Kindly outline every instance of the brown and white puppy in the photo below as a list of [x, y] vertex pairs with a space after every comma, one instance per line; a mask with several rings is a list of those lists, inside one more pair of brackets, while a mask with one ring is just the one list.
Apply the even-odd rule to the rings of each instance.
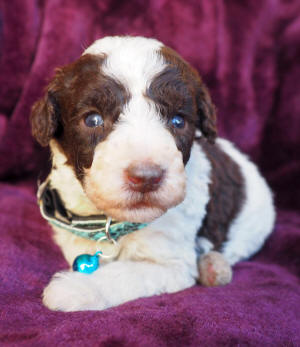
[[[194, 285], [198, 277], [197, 258], [201, 253], [203, 261], [200, 265], [200, 281], [209, 285], [228, 282], [230, 276], [226, 272], [226, 261], [231, 265], [252, 255], [260, 249], [273, 227], [275, 216], [271, 192], [255, 166], [229, 142], [217, 137], [215, 110], [208, 93], [197, 72], [175, 52], [157, 40], [138, 37], [107, 37], [93, 43], [77, 61], [57, 70], [54, 78], [49, 85], [45, 96], [34, 105], [31, 118], [33, 134], [42, 146], [51, 145], [53, 167], [47, 181], [59, 192], [66, 208], [77, 215], [86, 216], [103, 213], [118, 220], [150, 223], [145, 228], [118, 239], [119, 248], [115, 256], [90, 275], [70, 271], [57, 273], [44, 291], [43, 301], [48, 308], [66, 311], [103, 309], [141, 297], [178, 291]], [[76, 256], [83, 253], [93, 253], [100, 247], [96, 242], [78, 237], [68, 231], [55, 227], [55, 238], [70, 265]], [[107, 242], [101, 242], [100, 249], [109, 254], [113, 246]]]

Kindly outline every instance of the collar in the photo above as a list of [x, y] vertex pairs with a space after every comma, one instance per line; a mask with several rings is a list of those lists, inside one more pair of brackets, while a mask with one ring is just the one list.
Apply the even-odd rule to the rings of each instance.
[[143, 223], [120, 222], [112, 219], [104, 214], [87, 216], [79, 216], [66, 209], [56, 189], [51, 188], [49, 182], [44, 182], [39, 186], [38, 193], [38, 202], [42, 216], [51, 224], [55, 226], [69, 231], [77, 236], [87, 239], [96, 241], [104, 239], [112, 239], [116, 241], [119, 237], [126, 235], [147, 226], [147, 224]]

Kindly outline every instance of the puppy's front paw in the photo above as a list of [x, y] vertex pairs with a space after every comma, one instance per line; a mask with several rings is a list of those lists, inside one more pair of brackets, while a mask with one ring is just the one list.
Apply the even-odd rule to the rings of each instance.
[[55, 274], [43, 293], [43, 304], [52, 310], [67, 311], [75, 311], [99, 309], [104, 309], [105, 307], [97, 290], [88, 276], [77, 272], [60, 272]]
[[225, 285], [231, 282], [232, 276], [232, 270], [230, 265], [222, 255], [222, 254], [218, 252], [212, 251], [200, 257], [198, 264], [199, 278], [200, 283], [205, 286], [216, 286]]

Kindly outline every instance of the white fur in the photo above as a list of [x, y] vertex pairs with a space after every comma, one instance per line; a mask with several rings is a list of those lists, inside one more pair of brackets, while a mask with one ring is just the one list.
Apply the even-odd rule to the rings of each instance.
[[146, 89], [147, 84], [155, 74], [160, 72], [163, 65], [165, 64], [161, 56], [158, 52], [163, 45], [162, 43], [157, 40], [141, 37], [121, 37], [115, 36], [113, 37], [106, 37], [96, 41], [89, 47], [85, 50], [83, 54], [92, 54], [99, 55], [103, 54], [108, 55], [103, 67], [101, 67], [103, 72], [128, 86], [131, 94], [139, 94]]
[[50, 148], [51, 150], [53, 167], [56, 167], [56, 169], [52, 169], [48, 179], [53, 187], [57, 188], [61, 193], [62, 191], [61, 197], [63, 201], [66, 208], [71, 211], [76, 211], [77, 214], [83, 216], [88, 216], [94, 214], [99, 214], [100, 212], [90, 201], [83, 190], [81, 184], [75, 177], [73, 169], [68, 165], [66, 164], [67, 160], [66, 156], [63, 154], [55, 140], [50, 140]]
[[201, 255], [206, 254], [212, 250], [213, 250], [214, 246], [207, 238], [200, 236], [201, 237], [197, 237], [196, 242], [196, 249], [200, 256]]

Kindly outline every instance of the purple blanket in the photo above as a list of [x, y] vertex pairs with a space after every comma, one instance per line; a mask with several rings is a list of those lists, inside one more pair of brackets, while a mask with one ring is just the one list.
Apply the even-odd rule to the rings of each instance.
[[[0, 260], [0, 344], [39, 346], [51, 345], [156, 346], [236, 346], [300, 346], [300, 217], [298, 213], [300, 206], [300, 5], [299, 0], [263, 0], [259, 1], [221, 0], [155, 0], [151, 1], [81, 0], [41, 0], [0, 0]], [[218, 110], [220, 135], [232, 140], [258, 164], [273, 189], [278, 210], [278, 216], [275, 230], [262, 251], [249, 261], [235, 265], [232, 284], [224, 287], [208, 288], [196, 286], [178, 293], [140, 299], [105, 311], [65, 313], [50, 311], [41, 304], [41, 291], [56, 271], [67, 268], [67, 264], [51, 237], [51, 229], [41, 217], [35, 200], [35, 183], [40, 172], [48, 166], [47, 151], [41, 149], [32, 139], [28, 120], [32, 104], [40, 96], [54, 68], [78, 58], [84, 48], [100, 37], [116, 34], [129, 34], [155, 37], [177, 50], [198, 70], [209, 87]]]

